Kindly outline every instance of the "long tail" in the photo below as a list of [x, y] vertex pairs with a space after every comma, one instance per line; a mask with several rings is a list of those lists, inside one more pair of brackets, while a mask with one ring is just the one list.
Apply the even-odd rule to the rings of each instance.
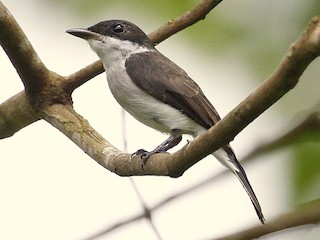
[[241, 165], [239, 163], [239, 167], [238, 165], [240, 171], [238, 172], [239, 171], [234, 172], [237, 177], [246, 191], [249, 196], [252, 203], [258, 216], [258, 217], [262, 224], [265, 224], [265, 219], [263, 215], [261, 207], [257, 198], [246, 175], [246, 174]]
[[226, 145], [226, 146], [220, 149], [213, 153], [213, 154], [221, 163], [232, 171], [237, 177], [246, 191], [254, 207], [259, 219], [263, 225], [264, 223], [265, 225], [265, 219], [263, 215], [261, 207], [248, 179], [244, 170], [238, 161], [233, 151], [229, 145]]

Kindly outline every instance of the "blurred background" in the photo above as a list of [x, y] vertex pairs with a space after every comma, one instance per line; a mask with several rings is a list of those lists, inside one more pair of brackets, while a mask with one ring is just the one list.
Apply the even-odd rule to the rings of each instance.
[[[45, 121], [39, 121], [17, 132], [14, 136], [0, 141], [1, 158], [0, 165], [0, 239], [84, 239], [106, 229], [112, 225], [142, 212], [142, 206], [128, 178], [120, 177], [104, 169], [64, 136]], [[290, 46], [300, 35], [311, 18], [320, 12], [320, 2], [315, 0], [302, 1], [294, 0], [247, 1], [225, 0], [202, 21], [159, 44], [158, 49], [184, 69], [200, 86], [222, 117], [230, 111], [264, 81], [276, 67]], [[24, 0], [16, 1], [4, 0], [3, 2], [18, 22], [47, 67], [61, 75], [68, 75], [99, 59], [86, 43], [65, 33], [67, 29], [78, 27], [88, 27], [100, 21], [110, 19], [125, 19], [135, 23], [148, 33], [193, 7], [199, 2], [192, 0], [169, 1], [131, 0], [104, 1], [100, 0]], [[259, 224], [257, 217], [249, 199], [236, 178], [230, 173], [223, 178], [209, 183], [172, 201], [153, 212], [153, 223], [163, 239], [203, 239], [214, 238]], [[261, 205], [267, 221], [296, 208], [300, 204], [320, 198], [320, 149], [319, 132], [312, 136], [307, 135], [278, 150], [256, 156], [252, 162], [244, 166]], [[289, 131], [311, 113], [320, 111], [320, 62], [317, 58], [303, 74], [298, 85], [239, 134], [231, 144], [240, 160], [260, 145], [274, 140]], [[124, 150], [124, 140], [128, 141], [127, 151], [131, 153], [140, 148], [151, 150], [167, 137], [144, 126], [128, 115], [123, 116], [122, 111], [111, 95], [103, 73], [77, 89], [73, 94], [74, 106], [77, 112], [89, 121], [92, 126], [117, 148]], [[163, 177], [132, 177], [145, 203], [151, 207], [164, 199], [188, 188], [224, 170], [225, 169], [211, 155], [194, 166], [178, 179]], [[24, 89], [23, 85], [5, 53], [0, 50], [1, 85], [0, 90], [0, 103]], [[147, 220], [143, 219], [124, 226], [108, 234], [93, 239], [158, 239]], [[280, 232], [264, 239], [318, 239], [320, 228], [315, 226]], [[175, 150], [187, 143], [188, 136], [183, 141]]]

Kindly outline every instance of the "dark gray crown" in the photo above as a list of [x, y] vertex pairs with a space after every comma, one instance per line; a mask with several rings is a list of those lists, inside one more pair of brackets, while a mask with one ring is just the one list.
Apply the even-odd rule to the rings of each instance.
[[99, 23], [88, 28], [90, 31], [98, 33], [102, 35], [108, 36], [120, 39], [121, 40], [128, 40], [139, 44], [148, 47], [153, 47], [154, 45], [150, 40], [148, 37], [139, 27], [132, 23], [128, 21], [122, 20], [108, 20], [106, 21], [99, 22]]

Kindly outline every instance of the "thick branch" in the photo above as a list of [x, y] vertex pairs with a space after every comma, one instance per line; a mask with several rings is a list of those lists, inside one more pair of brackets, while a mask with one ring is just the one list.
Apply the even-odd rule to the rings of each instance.
[[1, 31], [0, 38], [0, 43], [6, 53], [10, 59], [13, 65], [16, 69], [27, 91], [34, 92], [38, 88], [39, 82], [48, 71], [40, 59], [30, 43], [24, 33], [7, 8], [0, 1], [0, 27]]
[[166, 176], [170, 175], [167, 167], [159, 162], [160, 166], [155, 166], [147, 172], [142, 170], [141, 165], [141, 161], [137, 159], [135, 161], [130, 159], [130, 154], [124, 153], [114, 147], [97, 132], [93, 129], [85, 119], [76, 113], [72, 107], [60, 104], [55, 104], [43, 110], [43, 118], [53, 125], [80, 147], [85, 152], [101, 165], [109, 170], [118, 174], [127, 176], [134, 175], [145, 175], [148, 173], [152, 175], [162, 175]]
[[[46, 70], [41, 64], [36, 64], [39, 60], [28, 41], [26, 39], [27, 44], [23, 44], [25, 37], [21, 31], [20, 34], [21, 39], [15, 43], [19, 46], [25, 46], [19, 50], [21, 54], [30, 52], [35, 63], [28, 65], [22, 62], [22, 66], [16, 66], [18, 71], [23, 71], [23, 66], [27, 66], [31, 72], [39, 70], [37, 74], [43, 70], [48, 72], [39, 77], [45, 86], [40, 93], [35, 93], [35, 99], [40, 100], [39, 103], [46, 102], [48, 103], [38, 106], [45, 119], [55, 126], [104, 167], [121, 175], [127, 176], [132, 175], [143, 175], [152, 174], [161, 175], [178, 176], [198, 161], [224, 144], [230, 141], [246, 126], [293, 87], [294, 87], [302, 73], [311, 61], [319, 55], [320, 50], [319, 37], [320, 33], [319, 26], [319, 18], [314, 18], [310, 23], [307, 30], [291, 48], [277, 69], [270, 78], [221, 121], [204, 134], [173, 155], [159, 154], [150, 158], [146, 167], [142, 170], [140, 164], [140, 160], [131, 161], [129, 155], [125, 154], [114, 148], [96, 132], [92, 129], [88, 123], [72, 109], [70, 102], [70, 85], [66, 85], [65, 79]], [[12, 51], [13, 46], [9, 43], [8, 39], [13, 36], [12, 29], [20, 30], [8, 11], [6, 9], [0, 15], [5, 34], [1, 38], [1, 42], [6, 49], [9, 45], [8, 54], [13, 54], [10, 58], [14, 59], [13, 62], [19, 61]], [[91, 76], [95, 75], [87, 68], [78, 72], [82, 77], [76, 74], [71, 76], [69, 80], [80, 77], [80, 82], [83, 82]], [[26, 84], [32, 84], [32, 78], [28, 75], [21, 74], [21, 76]], [[197, 17], [205, 16], [205, 11]], [[4, 23], [3, 22], [8, 22], [7, 30]], [[0, 7], [5, 8], [1, 3]], [[200, 9], [210, 9], [205, 7]], [[210, 5], [211, 8], [215, 5]]]
[[[0, 38], [0, 43], [19, 75], [25, 87], [26, 94], [31, 105], [35, 109], [45, 105], [52, 104], [57, 102], [67, 104], [71, 104], [71, 93], [64, 89], [64, 78], [55, 73], [48, 70], [43, 63], [35, 51], [25, 34], [7, 8], [0, 1], [0, 27], [1, 31]], [[24, 126], [22, 125], [17, 130]], [[29, 103], [23, 103], [26, 105]]]
[[38, 112], [34, 111], [28, 100], [24, 90], [0, 105], [0, 139], [12, 136], [16, 132], [22, 128], [36, 121], [40, 118]]

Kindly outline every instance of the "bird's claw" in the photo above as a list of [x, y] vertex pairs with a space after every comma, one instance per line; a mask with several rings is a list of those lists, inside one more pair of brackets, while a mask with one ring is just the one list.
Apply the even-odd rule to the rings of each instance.
[[155, 153], [150, 152], [146, 152], [141, 155], [142, 165], [141, 164], [142, 170], [146, 164], [148, 159], [150, 159], [148, 158], [154, 154]]
[[139, 156], [139, 154], [142, 161], [142, 165], [141, 163], [142, 170], [146, 164], [148, 159], [153, 153], [147, 151], [143, 149], [140, 149], [138, 150], [134, 153], [131, 155], [131, 159], [133, 159], [138, 156]]
[[143, 154], [147, 153], [147, 151], [143, 149], [139, 149], [131, 155], [131, 160], [132, 160], [139, 155], [141, 155], [141, 158]]
[[[153, 155], [162, 151], [156, 151], [154, 150], [149, 152], [143, 149], [140, 149], [136, 151], [136, 152], [131, 155], [131, 158], [132, 160], [136, 157], [140, 155], [140, 157], [142, 161], [141, 168], [144, 169], [144, 167], [146, 164], [148, 159]], [[166, 153], [168, 152], [164, 152], [162, 153]]]

